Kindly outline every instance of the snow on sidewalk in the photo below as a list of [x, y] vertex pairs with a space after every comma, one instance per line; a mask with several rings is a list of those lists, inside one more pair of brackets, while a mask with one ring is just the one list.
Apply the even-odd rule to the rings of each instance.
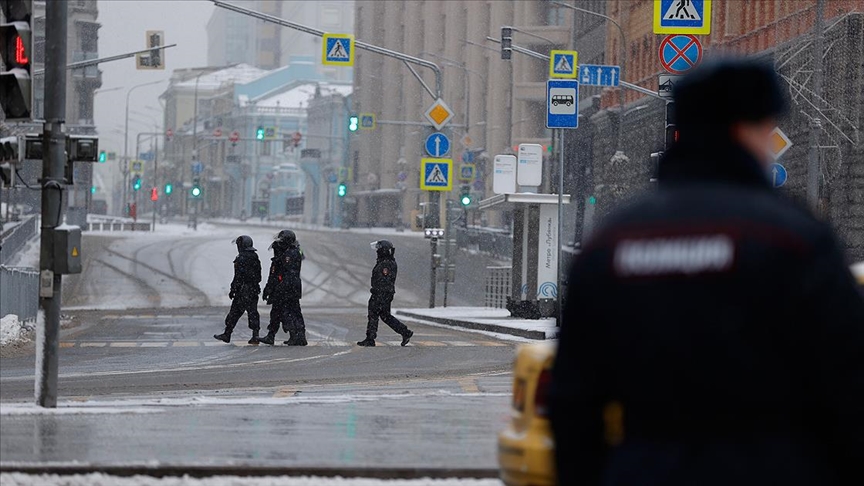
[[147, 476], [117, 477], [98, 473], [93, 474], [61, 476], [55, 475], [32, 475], [17, 473], [1, 473], [0, 482], [3, 486], [30, 486], [34, 485], [47, 486], [504, 486], [499, 479], [428, 479], [406, 480], [388, 480], [357, 478], [289, 477], [285, 476], [257, 477], [220, 476], [205, 478], [175, 477], [156, 478]]
[[401, 309], [396, 312], [397, 316], [416, 320], [420, 322], [429, 322], [476, 331], [487, 333], [494, 333], [503, 337], [517, 337], [535, 340], [556, 339], [559, 331], [554, 318], [536, 320], [512, 318], [506, 309], [502, 309], [479, 307], [440, 307], [431, 309], [423, 308]]
[[27, 322], [19, 320], [18, 316], [14, 314], [9, 314], [0, 318], [0, 347], [17, 346], [31, 341], [34, 334], [35, 326], [33, 322]]

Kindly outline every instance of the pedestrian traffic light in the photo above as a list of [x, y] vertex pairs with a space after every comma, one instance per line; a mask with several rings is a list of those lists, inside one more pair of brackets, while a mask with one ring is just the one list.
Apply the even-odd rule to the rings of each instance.
[[192, 187], [190, 193], [193, 198], [200, 198], [203, 193], [203, 191], [200, 185], [200, 179], [196, 178], [194, 179], [193, 180]]
[[512, 55], [512, 28], [504, 26], [505, 27], [501, 27], [501, 60], [510, 60]]
[[463, 206], [467, 206], [471, 205], [472, 201], [471, 190], [471, 186], [466, 184], [461, 186], [460, 191], [460, 202]]
[[4, 23], [0, 24], [0, 56], [5, 67], [0, 72], [0, 104], [7, 120], [28, 121], [32, 119], [33, 96], [32, 85], [32, 22], [33, 0], [3, 0], [0, 4], [4, 18]]
[[164, 193], [166, 196], [171, 194], [173, 191], [173, 184], [171, 183], [166, 183], [164, 187]]
[[679, 138], [679, 132], [677, 128], [674, 114], [675, 112], [675, 103], [667, 100], [665, 110], [665, 149], [668, 150]]
[[96, 186], [91, 186], [90, 190], [91, 194], [96, 194], [98, 189]]
[[103, 150], [99, 152], [98, 162], [101, 163], [105, 163], [107, 160], [107, 152]]
[[156, 187], [152, 187], [151, 190], [150, 199], [155, 202], [158, 201], [158, 190]]
[[346, 196], [348, 191], [348, 189], [347, 184], [343, 183], [340, 183], [337, 189], [337, 196], [341, 198]]
[[350, 115], [348, 121], [348, 130], [351, 132], [356, 132], [359, 128], [359, 116], [355, 115]]
[[18, 137], [11, 136], [13, 137], [7, 137], [0, 139], [0, 162], [8, 162], [17, 163], [19, 160], [19, 142]]
[[134, 191], [138, 191], [141, 189], [142, 185], [142, 181], [140, 176], [135, 176], [133, 180], [133, 182], [132, 186]]
[[256, 131], [256, 139], [260, 141], [260, 140], [264, 140], [265, 136], [265, 130], [263, 126], [259, 126]]

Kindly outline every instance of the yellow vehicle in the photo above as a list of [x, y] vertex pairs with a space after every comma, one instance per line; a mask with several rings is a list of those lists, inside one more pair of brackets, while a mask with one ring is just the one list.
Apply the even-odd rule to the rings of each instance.
[[498, 436], [498, 455], [501, 479], [508, 486], [552, 486], [556, 484], [553, 453], [554, 447], [548, 413], [548, 394], [551, 381], [551, 372], [556, 350], [556, 344], [547, 342], [520, 346], [514, 365], [512, 418], [507, 428]]

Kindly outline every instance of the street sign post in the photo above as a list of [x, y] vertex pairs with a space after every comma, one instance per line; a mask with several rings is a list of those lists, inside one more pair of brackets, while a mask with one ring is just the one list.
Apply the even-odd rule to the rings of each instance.
[[367, 130], [374, 130], [377, 124], [376, 121], [376, 115], [373, 113], [362, 113], [359, 115], [360, 119], [360, 129]]
[[428, 136], [424, 144], [426, 152], [429, 156], [437, 158], [443, 157], [449, 153], [451, 143], [449, 138], [444, 134], [440, 132], [435, 132]]
[[576, 80], [547, 80], [547, 107], [546, 128], [578, 128], [578, 89], [579, 85]]
[[584, 85], [614, 87], [618, 87], [620, 80], [620, 66], [604, 65], [578, 65], [579, 75], [579, 84]]
[[776, 162], [779, 158], [789, 150], [793, 144], [783, 131], [778, 127], [776, 127], [771, 134], [771, 140], [772, 144], [771, 149], [771, 155]]
[[348, 67], [353, 66], [355, 49], [354, 42], [354, 36], [350, 34], [338, 34], [326, 33], [323, 35], [322, 48], [322, 64]]
[[423, 158], [421, 161], [421, 172], [420, 189], [428, 191], [448, 191], [452, 190], [453, 181], [452, 178], [452, 159], [432, 158]]
[[191, 170], [192, 174], [197, 175], [201, 174], [203, 171], [203, 163], [199, 162], [195, 162], [191, 164]]
[[441, 130], [453, 117], [453, 112], [442, 99], [438, 98], [426, 111], [424, 115], [437, 130]]
[[771, 176], [772, 180], [772, 187], [777, 188], [782, 187], [786, 182], [788, 178], [788, 174], [786, 168], [782, 165], [776, 162], [769, 165], [769, 172]]
[[692, 35], [680, 34], [666, 36], [661, 42], [659, 48], [659, 56], [662, 67], [672, 74], [683, 74], [693, 68], [701, 62], [703, 51], [702, 45], [698, 38]]
[[551, 50], [549, 57], [549, 78], [568, 78], [572, 79], [577, 77], [577, 71], [578, 55], [577, 51], [557, 50]]
[[467, 183], [473, 182], [475, 175], [475, 171], [476, 165], [469, 163], [463, 163], [460, 168], [460, 175], [459, 179], [463, 182], [469, 182]]
[[655, 34], [687, 34], [706, 35], [710, 34], [711, 22], [711, 0], [654, 0], [654, 13], [653, 30]]
[[658, 78], [658, 95], [663, 98], [672, 98], [675, 84], [683, 77], [678, 75], [665, 74], [661, 74]]

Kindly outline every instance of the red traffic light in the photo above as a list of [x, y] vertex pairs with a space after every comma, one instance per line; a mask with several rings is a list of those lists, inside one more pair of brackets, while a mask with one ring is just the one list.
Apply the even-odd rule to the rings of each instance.
[[25, 47], [24, 42], [20, 35], [16, 37], [15, 41], [14, 54], [14, 59], [17, 65], [22, 66], [29, 64], [29, 59]]
[[151, 201], [158, 201], [158, 190], [156, 187], [152, 187], [154, 188], [151, 188], [151, 193], [150, 197]]

